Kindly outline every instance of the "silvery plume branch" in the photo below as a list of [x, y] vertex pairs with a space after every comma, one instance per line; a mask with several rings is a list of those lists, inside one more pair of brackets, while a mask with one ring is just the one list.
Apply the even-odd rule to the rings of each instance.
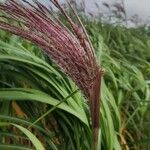
[[32, 4], [25, 0], [9, 0], [4, 3], [0, 3], [0, 8], [1, 12], [5, 13], [5, 17], [12, 20], [20, 23], [22, 25], [13, 24], [8, 22], [7, 19], [2, 18], [0, 21], [0, 29], [8, 31], [30, 41], [34, 43], [38, 46], [67, 74], [79, 87], [83, 92], [83, 93], [89, 101], [89, 105], [91, 113], [92, 122], [93, 138], [93, 150], [95, 150], [98, 140], [99, 121], [100, 99], [100, 90], [101, 78], [103, 73], [102, 70], [97, 63], [93, 47], [91, 43], [84, 27], [76, 12], [72, 7], [68, 1], [68, 3], [77, 21], [76, 25], [71, 18], [67, 14], [62, 5], [56, 0], [50, 0], [60, 11], [65, 17], [73, 30], [69, 30], [48, 8], [39, 2], [35, 0]]

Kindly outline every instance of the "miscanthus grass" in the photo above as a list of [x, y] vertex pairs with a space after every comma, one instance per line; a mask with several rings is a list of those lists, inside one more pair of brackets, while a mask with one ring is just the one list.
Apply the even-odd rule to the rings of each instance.
[[[101, 79], [103, 72], [101, 68], [98, 64], [95, 56], [94, 49], [90, 41], [85, 29], [76, 12], [72, 7], [68, 1], [68, 3], [76, 19], [77, 23], [74, 22], [67, 14], [65, 10], [61, 4], [56, 0], [50, 0], [60, 11], [65, 17], [67, 21], [70, 25], [71, 29], [67, 28], [62, 22], [58, 20], [56, 16], [48, 9], [44, 5], [37, 1], [32, 4], [27, 1], [23, 0], [9, 0], [6, 2], [0, 4], [0, 9], [2, 13], [5, 13], [5, 19], [3, 16], [0, 22], [0, 29], [2, 29], [10, 32], [26, 39], [34, 43], [38, 46], [59, 66], [79, 87], [83, 92], [83, 93], [88, 100], [91, 113], [91, 122], [93, 134], [93, 143], [92, 149], [95, 150], [97, 146], [98, 139], [99, 123], [100, 99], [100, 93]], [[11, 23], [7, 21], [11, 19]]]

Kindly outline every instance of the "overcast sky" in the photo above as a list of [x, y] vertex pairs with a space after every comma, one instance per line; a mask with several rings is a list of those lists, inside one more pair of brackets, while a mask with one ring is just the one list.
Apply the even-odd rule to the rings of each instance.
[[[146, 20], [150, 20], [150, 0], [124, 0], [125, 7], [127, 15], [128, 19], [129, 18], [134, 15], [136, 14], [141, 18], [143, 22]], [[111, 5], [112, 4], [116, 2], [122, 1], [120, 0], [83, 0], [85, 1], [86, 11], [95, 13], [96, 11], [97, 13], [97, 10], [95, 6], [95, 2], [98, 3], [101, 9], [101, 11], [105, 12], [105, 10], [102, 4], [104, 2], [105, 2]], [[49, 0], [38, 0], [46, 4], [49, 4]], [[58, 0], [61, 2], [65, 2], [65, 0]], [[81, 0], [76, 0], [76, 2], [81, 2]]]
[[[137, 14], [143, 21], [147, 19], [150, 15], [150, 0], [124, 0], [125, 6], [125, 7], [127, 14], [128, 18], [129, 18], [134, 15]], [[111, 5], [112, 4], [116, 2], [118, 2], [121, 0], [84, 0], [85, 2], [86, 10], [90, 12], [95, 12], [97, 11], [94, 3], [97, 2], [102, 10], [105, 9], [102, 7], [102, 3], [105, 2], [106, 2]], [[48, 1], [50, 0], [39, 0], [42, 2], [49, 3]], [[81, 2], [81, 0], [76, 0], [76, 2]], [[66, 0], [61, 0], [59, 1], [63, 2]]]
[[[140, 16], [140, 18], [145, 19], [147, 19], [150, 15], [150, 0], [124, 0], [125, 7], [128, 17], [132, 16], [136, 14]], [[94, 9], [94, 3], [92, 7], [91, 8], [92, 2], [93, 1], [94, 1], [98, 3], [99, 3], [99, 4], [102, 8], [102, 3], [105, 2], [109, 2], [107, 3], [112, 4], [116, 2], [119, 2], [119, 0], [85, 0], [87, 8], [90, 9]]]

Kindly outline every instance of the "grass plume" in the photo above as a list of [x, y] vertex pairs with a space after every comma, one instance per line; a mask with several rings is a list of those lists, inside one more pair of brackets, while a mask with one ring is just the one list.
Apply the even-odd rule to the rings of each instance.
[[100, 99], [100, 91], [101, 77], [103, 73], [101, 69], [98, 65], [96, 59], [93, 47], [90, 41], [85, 29], [76, 12], [71, 6], [69, 2], [68, 2], [78, 23], [79, 24], [75, 24], [71, 18], [67, 14], [64, 9], [57, 0], [50, 0], [60, 11], [65, 17], [71, 27], [73, 32], [70, 30], [51, 13], [49, 9], [42, 4], [40, 2], [36, 1], [32, 4], [25, 0], [16, 1], [14, 0], [9, 0], [5, 3], [0, 3], [0, 11], [6, 14], [5, 18], [11, 19], [14, 22], [20, 22], [21, 26], [7, 22], [6, 19], [1, 18], [0, 23], [0, 29], [2, 29], [10, 32], [30, 41], [34, 43], [38, 46], [66, 73], [80, 88], [83, 92], [86, 97], [89, 101], [89, 105], [91, 112], [92, 123], [93, 135], [93, 150], [95, 150], [97, 146], [98, 139], [99, 121]]

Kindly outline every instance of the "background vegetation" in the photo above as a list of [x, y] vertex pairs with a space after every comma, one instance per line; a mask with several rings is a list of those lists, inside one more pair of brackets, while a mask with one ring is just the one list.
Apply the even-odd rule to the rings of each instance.
[[[90, 150], [91, 146], [91, 130], [89, 109], [86, 100], [76, 86], [67, 76], [62, 73], [56, 65], [52, 63], [50, 59], [41, 52], [41, 50], [31, 43], [24, 41], [16, 36], [0, 30], [0, 149], [30, 150], [35, 148], [39, 150], [45, 149], [48, 150], [56, 149], [65, 150]], [[150, 89], [150, 32], [149, 28], [142, 27], [132, 28], [127, 28], [123, 26], [112, 25], [98, 21], [92, 21], [85, 18], [83, 20], [95, 49], [98, 61], [100, 62], [105, 70], [105, 74], [102, 83], [101, 121], [101, 129], [99, 143], [102, 150], [117, 150], [121, 149], [146, 150], [150, 149], [150, 131], [149, 127], [150, 123], [149, 115]]]

